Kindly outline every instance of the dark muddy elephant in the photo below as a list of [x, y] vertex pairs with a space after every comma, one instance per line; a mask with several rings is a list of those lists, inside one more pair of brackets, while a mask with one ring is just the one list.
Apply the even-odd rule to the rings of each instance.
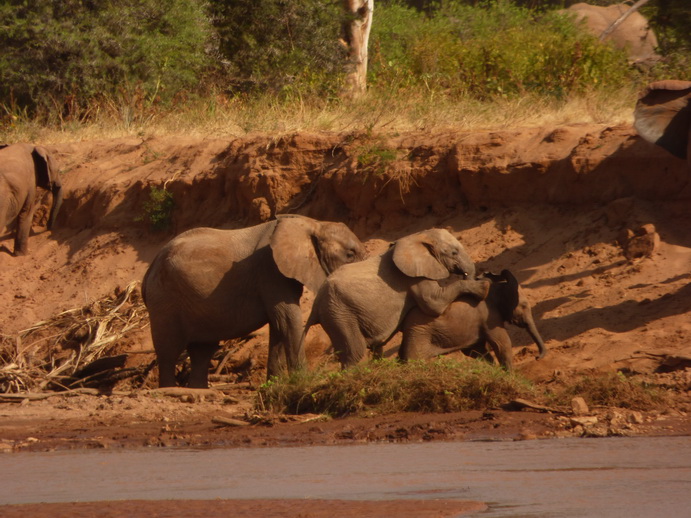
[[691, 81], [666, 80], [651, 83], [641, 95], [634, 110], [634, 126], [640, 135], [646, 140], [662, 147], [677, 157], [688, 160], [691, 170]]
[[[640, 12], [633, 12], [626, 18], [613, 30], [606, 35], [603, 41], [610, 42], [616, 47], [625, 51], [631, 63], [638, 63], [646, 65], [652, 64], [661, 58], [656, 52], [658, 45], [657, 38], [648, 21]], [[628, 10], [630, 6], [623, 3], [605, 6], [593, 5], [581, 2], [572, 5], [561, 12], [575, 15], [575, 20], [578, 24], [582, 22], [585, 29], [597, 38], [601, 38], [604, 32]]]
[[487, 281], [467, 280], [474, 278], [475, 266], [459, 241], [446, 230], [432, 229], [401, 238], [383, 254], [358, 263], [344, 266], [329, 276], [318, 292], [305, 330], [319, 322], [330, 338], [335, 352], [343, 367], [355, 364], [365, 358], [368, 348], [380, 357], [382, 348], [399, 329], [405, 316], [412, 308], [417, 307], [425, 314], [436, 316], [442, 314], [449, 304], [461, 294], [470, 294], [481, 299], [486, 296], [489, 285]]
[[16, 220], [16, 227], [14, 245], [14, 254], [18, 256], [28, 254], [28, 241], [35, 211], [38, 206], [36, 202], [36, 188], [40, 187], [50, 191], [53, 197], [52, 205], [47, 225], [48, 230], [53, 228], [58, 212], [62, 203], [63, 194], [58, 169], [51, 155], [42, 147], [29, 144], [15, 144], [0, 147], [0, 231]]
[[342, 265], [364, 259], [364, 247], [355, 235], [343, 223], [321, 222], [307, 217], [286, 215], [260, 225], [237, 230], [223, 230], [199, 228], [184, 232], [165, 245], [153, 261], [145, 275], [142, 286], [143, 296], [150, 315], [152, 336], [159, 367], [159, 386], [175, 386], [175, 366], [180, 355], [186, 348], [191, 360], [190, 387], [207, 388], [209, 362], [220, 341], [244, 336], [268, 323], [270, 332], [269, 343], [268, 376], [302, 367], [305, 359], [300, 339], [303, 325], [299, 302], [305, 286], [316, 292], [326, 277]]
[[515, 276], [509, 270], [503, 270], [500, 275], [484, 274], [492, 280], [487, 299], [480, 301], [473, 297], [464, 296], [453, 302], [441, 316], [434, 318], [415, 308], [408, 313], [402, 327], [403, 338], [399, 351], [399, 358], [406, 360], [430, 358], [460, 350], [477, 353], [487, 358], [487, 343], [490, 346], [500, 364], [509, 370], [513, 369], [513, 357], [511, 340], [505, 328], [505, 323], [510, 323], [527, 330], [539, 348], [537, 359], [544, 357], [547, 352], [544, 342], [535, 324], [530, 305]]

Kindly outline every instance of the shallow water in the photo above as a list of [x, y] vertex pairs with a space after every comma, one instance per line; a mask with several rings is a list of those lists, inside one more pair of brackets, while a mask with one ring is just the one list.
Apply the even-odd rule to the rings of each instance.
[[490, 509], [477, 516], [564, 517], [605, 516], [610, 517], [687, 516], [691, 507], [691, 437], [651, 438], [572, 439], [511, 442], [472, 442], [413, 444], [378, 444], [318, 447], [185, 450], [151, 449], [142, 450], [17, 453], [0, 455], [0, 472], [4, 473], [0, 490], [0, 504], [141, 499], [294, 498], [378, 500], [383, 499], [452, 499], [485, 501]]

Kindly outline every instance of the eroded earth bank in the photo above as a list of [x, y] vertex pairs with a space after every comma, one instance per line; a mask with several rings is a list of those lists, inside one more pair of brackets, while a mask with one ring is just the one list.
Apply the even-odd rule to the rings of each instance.
[[[234, 138], [139, 137], [50, 145], [61, 166], [65, 198], [55, 231], [44, 231], [45, 214], [38, 212], [28, 257], [12, 257], [9, 232], [0, 241], [0, 327], [4, 357], [45, 358], [59, 366], [94, 329], [87, 326], [75, 333], [60, 323], [65, 311], [86, 307], [80, 319], [133, 286], [132, 300], [137, 300], [137, 283], [159, 248], [174, 235], [195, 225], [234, 228], [258, 223], [279, 214], [294, 212], [320, 219], [343, 221], [350, 226], [373, 253], [383, 251], [392, 239], [433, 226], [449, 228], [458, 236], [482, 270], [512, 269], [530, 297], [549, 355], [537, 363], [534, 346], [521, 329], [510, 329], [518, 371], [535, 382], [549, 383], [593, 372], [620, 371], [674, 390], [671, 407], [642, 414], [619, 409], [590, 409], [611, 430], [632, 435], [689, 434], [691, 342], [691, 176], [684, 162], [641, 140], [630, 126], [575, 125], [562, 127], [509, 129], [504, 131], [413, 133], [384, 137], [361, 134], [304, 134]], [[257, 415], [252, 407], [254, 388], [265, 378], [266, 329], [233, 343], [227, 361], [234, 375], [222, 381], [238, 381], [216, 397], [153, 397], [124, 385], [112, 394], [59, 395], [40, 400], [18, 399], [0, 402], [0, 447], [5, 451], [180, 445], [237, 445], [328, 444], [370, 440], [401, 441], [458, 439], [484, 437], [531, 438], [584, 433], [564, 416], [534, 411], [510, 412], [496, 410], [455, 414], [352, 417], [324, 422], [310, 417], [270, 417]], [[127, 353], [126, 367], [145, 365], [154, 358], [144, 311], [109, 346], [110, 354]], [[167, 230], [152, 232], [145, 218], [151, 187], [171, 192], [174, 204]], [[324, 360], [329, 342], [318, 327], [308, 337], [308, 354], [312, 364]], [[4, 365], [4, 388], [23, 388], [19, 374], [23, 365]], [[25, 332], [48, 318], [54, 323], [41, 333]], [[226, 426], [218, 417], [250, 422], [247, 426]], [[305, 293], [303, 311], [308, 312], [313, 294]], [[145, 387], [155, 387], [155, 369], [146, 380]], [[395, 354], [395, 339], [386, 354]]]

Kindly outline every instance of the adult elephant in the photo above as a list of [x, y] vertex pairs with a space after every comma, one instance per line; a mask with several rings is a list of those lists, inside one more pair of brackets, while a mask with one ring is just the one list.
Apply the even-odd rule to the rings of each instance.
[[53, 159], [44, 147], [23, 143], [4, 146], [0, 148], [0, 230], [8, 226], [16, 219], [16, 225], [14, 245], [14, 254], [18, 256], [28, 254], [28, 240], [35, 211], [38, 206], [36, 202], [36, 186], [51, 191], [53, 198], [52, 205], [47, 224], [48, 230], [52, 229], [62, 202], [62, 186], [57, 168]]
[[489, 282], [470, 280], [474, 278], [475, 266], [459, 241], [446, 230], [432, 229], [404, 237], [395, 242], [385, 253], [356, 264], [345, 265], [327, 278], [316, 296], [310, 316], [306, 325], [305, 334], [311, 325], [319, 322], [329, 337], [339, 360], [344, 367], [357, 363], [365, 357], [368, 347], [377, 355], [381, 355], [381, 349], [400, 327], [407, 312], [416, 307], [426, 314], [433, 316], [441, 315], [452, 301], [462, 294], [470, 294], [481, 300], [486, 296]]
[[[656, 52], [658, 43], [655, 33], [650, 27], [648, 20], [638, 12], [631, 12], [617, 27], [604, 37], [604, 41], [609, 41], [616, 47], [623, 50], [627, 53], [630, 62], [634, 63], [649, 64], [661, 58]], [[585, 29], [598, 38], [602, 38], [604, 33], [623, 15], [630, 9], [629, 5], [623, 3], [606, 6], [593, 5], [582, 2], [571, 5], [568, 9], [560, 11], [574, 15], [577, 23], [582, 22]]]
[[486, 357], [488, 343], [500, 364], [510, 371], [513, 366], [511, 340], [505, 328], [505, 323], [511, 323], [527, 330], [539, 348], [538, 360], [544, 357], [547, 352], [544, 342], [535, 324], [530, 305], [515, 276], [508, 270], [504, 270], [498, 275], [488, 273], [484, 275], [492, 281], [487, 298], [481, 301], [465, 296], [453, 302], [441, 316], [434, 318], [415, 308], [406, 316], [402, 328], [402, 341], [399, 351], [399, 357], [403, 360], [424, 359], [460, 350], [479, 353], [482, 357]]
[[183, 233], [171, 240], [156, 256], [145, 275], [142, 286], [143, 296], [150, 315], [152, 337], [158, 361], [159, 386], [175, 386], [175, 366], [180, 355], [186, 348], [191, 361], [190, 387], [207, 388], [209, 362], [220, 341], [244, 336], [268, 323], [270, 331], [269, 342], [268, 377], [299, 368], [304, 362], [304, 351], [301, 346], [302, 317], [299, 304], [304, 285], [315, 292], [327, 276], [342, 265], [364, 259], [364, 246], [343, 223], [323, 222], [302, 216], [286, 215], [272, 221], [239, 230], [221, 230], [209, 228], [196, 228]]
[[691, 81], [668, 80], [651, 83], [642, 93], [636, 105], [634, 112], [634, 126], [640, 135], [646, 140], [662, 147], [677, 157], [687, 159], [691, 169]]

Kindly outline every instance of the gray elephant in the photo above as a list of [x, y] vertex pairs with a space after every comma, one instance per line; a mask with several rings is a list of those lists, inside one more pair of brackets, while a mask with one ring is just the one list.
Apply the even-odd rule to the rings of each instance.
[[343, 367], [354, 365], [364, 358], [369, 348], [380, 357], [382, 348], [399, 329], [407, 312], [416, 307], [426, 314], [436, 316], [442, 314], [450, 303], [462, 294], [470, 294], [481, 300], [487, 295], [489, 281], [466, 280], [474, 278], [475, 266], [459, 241], [446, 230], [433, 229], [407, 236], [398, 240], [383, 254], [356, 264], [345, 265], [328, 277], [317, 294], [302, 339], [310, 327], [319, 322], [330, 338], [338, 359]]
[[646, 140], [662, 147], [679, 158], [687, 159], [691, 169], [691, 81], [665, 80], [652, 83], [647, 87], [638, 100], [634, 112], [634, 126], [640, 135]]
[[158, 361], [160, 387], [175, 386], [175, 363], [186, 348], [191, 361], [189, 387], [204, 388], [208, 386], [208, 366], [220, 340], [242, 337], [269, 323], [269, 354], [267, 370], [269, 377], [304, 365], [304, 350], [301, 346], [302, 316], [299, 304], [304, 285], [316, 292], [326, 277], [342, 265], [364, 259], [364, 246], [343, 223], [322, 222], [306, 217], [285, 215], [273, 221], [238, 230], [222, 230], [207, 228], [196, 228], [183, 233], [173, 239], [158, 253], [146, 273], [142, 285], [143, 296], [150, 315], [152, 337]]
[[51, 155], [42, 147], [26, 144], [13, 144], [0, 147], [0, 230], [8, 226], [16, 219], [16, 226], [14, 246], [14, 254], [18, 256], [28, 254], [28, 240], [33, 220], [34, 213], [38, 206], [36, 202], [36, 186], [51, 191], [53, 198], [52, 205], [47, 225], [48, 229], [52, 229], [62, 202], [63, 194], [58, 170]]
[[[658, 41], [646, 18], [638, 12], [632, 12], [604, 38], [604, 41], [610, 42], [616, 47], [625, 51], [631, 63], [652, 64], [661, 58], [656, 52]], [[573, 14], [577, 23], [582, 22], [585, 29], [598, 38], [602, 38], [603, 33], [608, 30], [613, 23], [629, 10], [630, 6], [623, 3], [605, 6], [593, 5], [581, 2], [572, 5], [567, 9], [560, 11], [566, 13]]]
[[526, 329], [539, 348], [538, 360], [548, 352], [535, 324], [530, 305], [515, 276], [508, 270], [503, 270], [500, 275], [484, 274], [492, 281], [487, 298], [481, 301], [465, 296], [453, 302], [441, 316], [434, 318], [415, 308], [408, 313], [402, 327], [402, 341], [399, 351], [399, 358], [403, 360], [422, 359], [457, 351], [474, 352], [486, 358], [488, 343], [500, 364], [510, 371], [513, 367], [512, 342], [504, 326], [508, 322]]

